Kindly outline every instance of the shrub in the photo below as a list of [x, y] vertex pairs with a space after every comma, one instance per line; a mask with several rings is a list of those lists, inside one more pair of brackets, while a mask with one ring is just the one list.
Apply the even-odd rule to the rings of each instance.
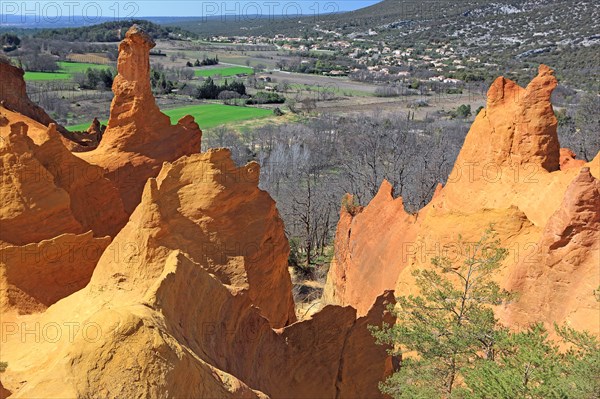
[[347, 194], [343, 197], [342, 202], [342, 206], [350, 215], [355, 216], [360, 212], [362, 208], [360, 206], [356, 198], [352, 195]]
[[259, 91], [251, 98], [246, 101], [247, 104], [281, 104], [285, 102], [285, 97], [273, 92], [265, 92]]
[[199, 99], [215, 99], [219, 98], [219, 94], [224, 91], [228, 91], [235, 92], [242, 96], [246, 95], [246, 88], [244, 84], [240, 81], [235, 81], [228, 83], [226, 79], [224, 83], [225, 84], [221, 85], [216, 84], [212, 78], [208, 77], [200, 87], [199, 86], [196, 92], [195, 97]]
[[472, 106], [463, 104], [456, 108], [457, 109], [451, 113], [451, 117], [454, 118], [458, 117], [459, 118], [466, 118], [472, 115], [471, 107]]

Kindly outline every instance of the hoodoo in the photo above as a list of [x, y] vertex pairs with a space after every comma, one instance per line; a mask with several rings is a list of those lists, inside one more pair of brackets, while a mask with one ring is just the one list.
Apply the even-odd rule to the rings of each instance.
[[157, 175], [163, 162], [176, 160], [182, 156], [200, 152], [201, 131], [193, 117], [187, 116], [180, 119], [176, 125], [171, 125], [170, 118], [161, 112], [157, 105], [150, 86], [150, 70], [149, 51], [156, 45], [149, 35], [134, 25], [127, 32], [119, 47], [118, 72], [113, 84], [114, 97], [111, 104], [109, 122], [98, 147], [92, 151], [79, 153], [77, 155], [92, 164], [100, 166], [106, 171], [106, 175], [118, 188], [127, 213], [130, 214], [140, 201], [142, 190], [147, 179]]
[[[599, 281], [597, 212], [599, 197], [597, 186], [600, 175], [600, 155], [587, 165], [567, 158], [569, 150], [560, 148], [557, 133], [557, 123], [549, 98], [557, 83], [552, 70], [542, 64], [538, 74], [525, 89], [502, 77], [495, 80], [488, 92], [487, 106], [476, 117], [445, 186], [437, 190], [432, 200], [415, 215], [408, 215], [404, 210], [401, 198], [393, 198], [391, 186], [384, 181], [378, 194], [367, 206], [352, 213], [343, 206], [335, 240], [335, 258], [329, 273], [325, 291], [327, 302], [356, 307], [360, 314], [364, 314], [378, 296], [386, 290], [395, 289], [398, 296], [416, 292], [411, 271], [431, 266], [431, 257], [451, 254], [460, 234], [466, 241], [475, 242], [490, 225], [494, 226], [504, 247], [510, 251], [502, 272], [497, 277], [498, 283], [520, 294], [509, 310], [498, 310], [502, 321], [510, 324], [517, 321], [522, 325], [541, 320], [549, 324], [567, 322], [574, 328], [600, 332], [600, 320], [590, 315], [600, 311], [595, 299], [593, 283]], [[550, 301], [551, 293], [561, 293]]]

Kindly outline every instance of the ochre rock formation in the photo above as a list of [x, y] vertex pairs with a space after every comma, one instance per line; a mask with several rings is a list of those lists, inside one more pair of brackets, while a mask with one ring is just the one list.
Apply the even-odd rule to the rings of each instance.
[[[416, 216], [406, 213], [401, 197], [394, 199], [391, 184], [384, 180], [378, 192], [367, 208], [353, 210], [343, 206], [336, 233], [335, 254], [330, 271], [329, 282], [336, 281], [335, 289], [330, 285], [326, 286], [325, 301], [345, 305], [352, 302], [361, 315], [371, 307], [374, 299], [386, 290], [393, 290], [402, 259], [400, 255], [402, 248], [398, 247], [397, 242], [414, 242], [417, 233]], [[359, 267], [355, 260], [369, 259], [377, 273], [365, 273], [364, 267]], [[351, 204], [353, 198], [348, 198], [342, 203]], [[402, 226], [397, 230], [393, 230], [397, 226]], [[370, 222], [377, 219], [377, 223]]]
[[41, 312], [54, 303], [84, 287], [89, 281], [100, 256], [110, 241], [109, 235], [114, 237], [126, 222], [127, 218], [118, 192], [113, 183], [104, 177], [103, 169], [89, 164], [73, 155], [64, 145], [54, 123], [45, 126], [29, 117], [0, 107], [0, 193], [2, 200], [0, 207], [0, 311], [5, 319], [8, 313], [27, 314]]
[[[181, 250], [193, 261], [220, 278], [223, 284], [248, 287], [249, 300], [261, 309], [261, 313], [276, 327], [282, 327], [295, 321], [294, 307], [291, 292], [291, 281], [287, 267], [289, 248], [284, 231], [283, 223], [279, 216], [274, 202], [266, 192], [258, 189], [258, 164], [254, 163], [238, 168], [234, 164], [227, 149], [184, 157], [173, 163], [165, 163], [157, 178], [149, 180], [142, 202], [98, 264], [103, 268], [97, 272], [92, 284], [101, 272], [109, 273], [106, 278], [110, 285], [122, 286], [128, 291], [141, 287], [144, 280], [159, 277], [151, 273], [162, 273], [162, 258], [145, 251], [164, 253], [157, 243], [163, 243], [166, 248]], [[132, 260], [128, 267], [139, 267], [138, 273], [132, 274], [132, 280], [124, 281], [120, 275], [125, 267], [120, 258], [114, 259], [112, 248], [121, 243], [140, 243], [139, 247], [132, 249]]]
[[[512, 291], [521, 293], [519, 300], [514, 306], [507, 307], [507, 317], [512, 325], [525, 326], [533, 320], [569, 320], [572, 325], [593, 327], [598, 325], [598, 301], [595, 295], [600, 285], [600, 180], [592, 176], [589, 167], [583, 167], [567, 188], [561, 205], [551, 217], [545, 227], [536, 248], [535, 256], [521, 260], [508, 280], [507, 288]], [[598, 329], [590, 331], [598, 333]]]
[[2, 383], [0, 381], [0, 399], [5, 399], [9, 397], [12, 393], [3, 387]]
[[110, 237], [94, 238], [91, 231], [85, 234], [78, 235], [72, 234], [64, 234], [52, 239], [21, 246], [8, 246], [0, 249], [0, 264], [2, 272], [0, 276], [0, 312], [5, 314], [14, 310], [21, 314], [35, 313], [42, 311], [59, 300], [85, 287], [90, 280], [95, 267], [98, 260], [110, 242]]
[[576, 154], [571, 150], [567, 148], [560, 148], [560, 169], [563, 170], [570, 168], [578, 168], [582, 167], [586, 162], [582, 160], [576, 159]]
[[559, 144], [556, 132], [557, 120], [553, 113], [550, 96], [557, 83], [552, 70], [544, 65], [540, 65], [538, 74], [525, 89], [508, 79], [500, 77], [495, 80], [488, 91], [485, 113], [476, 119], [460, 153], [457, 163], [476, 162], [481, 163], [490, 162], [497, 166], [537, 165], [551, 172], [559, 169]]
[[106, 128], [106, 126], [102, 125], [98, 119], [99, 118], [95, 117], [86, 132], [91, 136], [95, 138], [98, 144]]
[[[287, 261], [290, 249], [273, 199], [258, 187], [259, 166], [255, 163], [236, 168], [227, 149], [198, 154], [201, 132], [192, 117], [185, 117], [174, 127], [158, 109], [150, 92], [148, 50], [154, 45], [147, 35], [132, 27], [120, 47], [119, 68], [109, 123], [104, 133], [96, 121], [75, 145], [60, 135], [54, 122], [45, 123], [0, 106], [0, 167], [2, 203], [0, 207], [0, 359], [10, 365], [1, 376], [0, 396], [15, 398], [46, 397], [113, 397], [300, 398], [381, 397], [377, 384], [392, 372], [386, 346], [376, 345], [366, 326], [394, 322], [387, 308], [395, 301], [392, 292], [382, 292], [361, 318], [352, 307], [328, 306], [301, 322], [296, 321]], [[102, 134], [98, 148], [93, 148]]]
[[525, 89], [504, 78], [497, 78], [488, 91], [487, 107], [476, 117], [445, 186], [439, 186], [429, 204], [413, 215], [405, 213], [401, 198], [393, 198], [391, 185], [384, 181], [378, 194], [367, 206], [354, 212], [342, 207], [335, 243], [335, 258], [329, 273], [324, 298], [330, 303], [356, 307], [364, 315], [383, 291], [395, 289], [397, 295], [417, 293], [411, 271], [431, 266], [431, 258], [442, 255], [460, 261], [464, 254], [457, 241], [460, 234], [465, 242], [476, 242], [492, 223], [502, 244], [510, 253], [496, 279], [501, 285], [520, 294], [517, 300], [507, 308], [497, 309], [502, 321], [510, 325], [525, 325], [534, 321], [569, 323], [572, 327], [597, 333], [600, 329], [599, 306], [593, 294], [600, 278], [598, 254], [598, 179], [600, 175], [600, 154], [582, 170], [582, 163], [560, 148], [556, 131], [557, 123], [549, 98], [557, 83], [552, 70], [542, 65], [536, 78]]
[[[349, 307], [328, 306], [307, 320], [295, 324], [290, 280], [285, 261], [289, 250], [274, 202], [266, 193], [258, 189], [258, 165], [254, 163], [238, 168], [231, 162], [229, 150], [215, 150], [165, 163], [160, 173], [146, 183], [140, 203], [125, 226], [103, 253], [88, 286], [56, 303], [42, 313], [4, 320], [19, 329], [4, 329], [2, 359], [11, 365], [1, 380], [15, 397], [243, 397], [302, 398], [381, 397], [376, 384], [391, 373], [391, 363], [384, 347], [375, 344], [366, 326], [393, 321], [386, 310], [393, 300], [392, 292], [382, 293], [366, 316], [357, 319], [355, 310]], [[63, 330], [67, 325], [79, 327], [73, 334], [56, 334], [55, 330], [22, 336], [23, 329], [51, 323]]]
[[118, 73], [113, 84], [114, 97], [112, 101], [108, 125], [97, 148], [91, 151], [75, 154], [92, 164], [100, 166], [107, 172], [106, 176], [117, 185], [126, 210], [129, 215], [140, 201], [142, 190], [147, 179], [157, 175], [163, 162], [176, 160], [182, 156], [200, 152], [201, 131], [191, 115], [181, 118], [176, 125], [171, 125], [169, 117], [161, 112], [156, 104], [150, 85], [150, 72], [149, 51], [156, 45], [150, 37], [136, 26], [132, 26], [119, 46]]
[[[415, 215], [409, 214], [386, 181], [368, 207], [344, 206], [337, 232], [336, 255], [325, 290], [331, 303], [304, 321], [296, 321], [287, 262], [289, 248], [275, 203], [268, 194], [258, 188], [259, 167], [255, 162], [237, 168], [226, 149], [199, 153], [201, 131], [190, 116], [173, 126], [157, 107], [149, 85], [149, 50], [155, 45], [147, 35], [134, 26], [122, 41], [109, 123], [97, 148], [86, 152], [70, 152], [56, 125], [25, 115], [14, 106], [0, 107], [0, 168], [2, 203], [0, 207], [0, 360], [10, 365], [1, 376], [0, 395], [16, 398], [46, 397], [381, 398], [377, 384], [393, 371], [387, 347], [375, 344], [367, 326], [395, 322], [388, 311], [396, 294], [415, 292], [410, 271], [427, 266], [432, 255], [456, 255], [460, 249], [450, 245], [460, 232], [466, 241], [474, 241], [493, 222], [504, 245], [513, 250], [504, 270], [497, 277], [503, 286], [523, 294], [520, 300], [498, 311], [503, 321], [517, 325], [535, 320], [569, 322], [576, 328], [597, 329], [598, 305], [588, 293], [598, 278], [599, 182], [600, 156], [584, 166], [563, 167], [550, 98], [556, 80], [546, 66], [525, 90], [500, 77], [490, 89], [487, 109], [479, 113], [445, 187], [439, 185], [431, 202]], [[87, 135], [100, 133], [96, 123]], [[538, 254], [538, 263], [527, 262]]]
[[[2, 80], [0, 84], [0, 100], [2, 107], [28, 117], [36, 121], [45, 126], [49, 126], [52, 123], [56, 123], [43, 109], [29, 99], [26, 89], [26, 85], [24, 79], [24, 72], [21, 68], [11, 65], [7, 59], [0, 58], [0, 76]], [[65, 134], [69, 133], [64, 127], [57, 125], [57, 130]]]
[[126, 222], [127, 217], [117, 191], [112, 182], [104, 177], [104, 171], [100, 168], [89, 164], [75, 156], [65, 147], [53, 123], [46, 127], [29, 118], [0, 107], [0, 155], [2, 184], [0, 190], [3, 200], [0, 206], [0, 244], [5, 243], [20, 245], [52, 238], [64, 233], [83, 233], [91, 229], [97, 236], [115, 235]]
[[[74, 216], [70, 206], [70, 196], [65, 190], [55, 184], [53, 176], [34, 155], [36, 145], [28, 134], [29, 126], [23, 122], [18, 122], [8, 125], [8, 118], [5, 124], [0, 128], [2, 165], [2, 184], [0, 188], [3, 200], [0, 218], [2, 225], [0, 232], [0, 241], [20, 245], [56, 236], [63, 232], [79, 233], [84, 231], [82, 225]], [[8, 113], [0, 108], [3, 118]]]

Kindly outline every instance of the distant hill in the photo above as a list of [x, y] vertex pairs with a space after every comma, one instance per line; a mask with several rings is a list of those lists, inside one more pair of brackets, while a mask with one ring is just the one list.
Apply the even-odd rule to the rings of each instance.
[[434, 0], [417, 2], [402, 0], [385, 0], [380, 3], [356, 11], [329, 16], [316, 22], [324, 27], [333, 29], [343, 34], [356, 33], [358, 28], [372, 29], [378, 32], [377, 38], [400, 35], [407, 38], [464, 40], [474, 45], [488, 44], [515, 43], [525, 44], [532, 43], [540, 44], [560, 41], [564, 44], [575, 44], [600, 33], [600, 11], [597, 0], [580, 1], [564, 0], [464, 0], [460, 1], [444, 0]]
[[[356, 11], [330, 16], [316, 22], [323, 29], [330, 29], [346, 37], [355, 37], [360, 34], [375, 42], [380, 40], [404, 46], [427, 46], [433, 43], [447, 42], [453, 45], [456, 51], [464, 57], [475, 56], [485, 62], [498, 64], [508, 70], [516, 70], [524, 64], [548, 63], [557, 69], [558, 73], [568, 74], [572, 71], [583, 74], [589, 74], [600, 67], [600, 8], [597, 0], [578, 1], [566, 0], [466, 0], [460, 1], [442, 0], [415, 2], [403, 0], [385, 0], [380, 3]], [[373, 36], [368, 36], [369, 29], [377, 33]]]
[[[235, 36], [272, 36], [282, 34], [293, 37], [323, 37], [333, 40], [362, 40], [365, 48], [379, 46], [383, 43], [392, 48], [415, 47], [421, 50], [447, 42], [461, 59], [472, 57], [480, 60], [483, 69], [503, 74], [517, 73], [539, 63], [549, 64], [556, 69], [559, 79], [585, 85], [593, 76], [597, 76], [600, 65], [600, 8], [597, 0], [574, 1], [570, 0], [441, 0], [384, 0], [379, 3], [355, 11], [325, 15], [249, 20], [242, 18], [237, 22], [229, 16], [227, 21], [194, 19], [177, 21], [168, 24], [189, 30], [203, 37], [216, 35]], [[527, 81], [533, 76], [524, 76], [520, 80]]]
[[165, 39], [170, 38], [179, 40], [198, 37], [197, 35], [178, 27], [164, 26], [145, 20], [120, 20], [118, 21], [112, 21], [90, 26], [72, 28], [50, 29], [43, 29], [34, 34], [34, 37], [44, 39], [61, 40], [75, 42], [117, 42], [123, 39], [125, 32], [134, 24], [140, 25], [153, 39]]
[[298, 34], [314, 32], [314, 26], [333, 28], [341, 32], [350, 33], [357, 28], [361, 29], [385, 25], [399, 21], [408, 20], [421, 23], [430, 20], [439, 20], [439, 15], [443, 14], [447, 16], [458, 15], [472, 7], [495, 2], [492, 0], [465, 0], [457, 2], [450, 0], [424, 0], [417, 2], [410, 0], [384, 0], [376, 4], [350, 12], [328, 13], [324, 12], [315, 14], [303, 15], [291, 15], [265, 16], [261, 18], [256, 16], [234, 16], [228, 15], [222, 18], [190, 18], [177, 21], [169, 21], [168, 25], [181, 27], [202, 35], [212, 34], [217, 35], [227, 34], [234, 35], [249, 35]]
[[45, 16], [28, 14], [24, 15], [20, 14], [0, 14], [0, 30], [5, 30], [9, 29], [14, 30], [24, 29], [28, 30], [49, 29], [54, 29], [70, 27], [79, 27], [97, 24], [114, 20], [114, 18], [100, 16], [92, 19], [86, 17], [74, 15], [57, 16], [56, 18], [46, 18]]
[[600, 10], [597, 0], [578, 1], [566, 0], [425, 0], [417, 2], [410, 0], [384, 0], [378, 3], [355, 11], [295, 17], [291, 16], [278, 16], [269, 18], [239, 17], [227, 15], [225, 20], [218, 18], [193, 18], [163, 21], [170, 26], [183, 28], [202, 36], [211, 35], [246, 35], [301, 34], [320, 35], [320, 31], [313, 28], [329, 29], [344, 36], [353, 35], [373, 28], [378, 34], [374, 39], [401, 37], [409, 39], [461, 39], [472, 41], [474, 45], [487, 43], [493, 46], [495, 41], [511, 42], [542, 42], [567, 40], [566, 44], [596, 36], [600, 33]]

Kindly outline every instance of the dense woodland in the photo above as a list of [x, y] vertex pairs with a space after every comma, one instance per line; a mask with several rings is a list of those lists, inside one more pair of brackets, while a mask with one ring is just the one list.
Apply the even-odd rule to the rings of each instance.
[[77, 28], [45, 29], [35, 33], [34, 38], [75, 42], [118, 42], [122, 40], [125, 33], [133, 24], [137, 24], [154, 39], [179, 39], [196, 37], [196, 35], [183, 29], [176, 27], [167, 27], [144, 20], [134, 19], [136, 20], [124, 20], [107, 22], [91, 26]]

